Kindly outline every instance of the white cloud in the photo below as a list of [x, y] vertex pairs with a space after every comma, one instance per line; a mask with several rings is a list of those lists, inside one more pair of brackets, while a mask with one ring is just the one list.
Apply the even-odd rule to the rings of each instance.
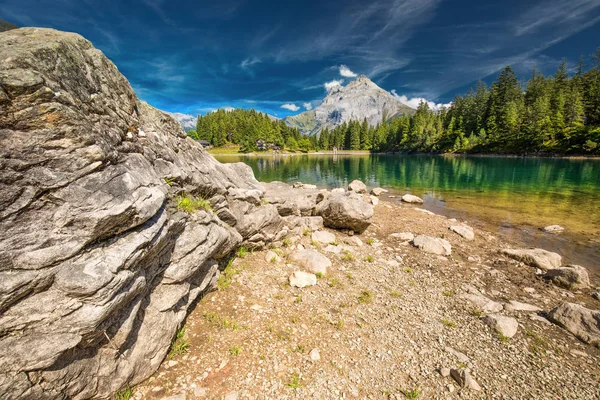
[[352, 71], [345, 65], [340, 65], [339, 68], [339, 72], [341, 76], [349, 78], [353, 78], [357, 76], [357, 74]]
[[286, 103], [288, 104], [284, 104], [280, 107], [294, 112], [299, 110], [301, 108], [296, 105], [297, 104], [290, 103]]
[[337, 87], [340, 87], [343, 82], [343, 80], [332, 80], [334, 81], [326, 82], [324, 85], [325, 88], [328, 92]]
[[305, 103], [303, 103], [303, 106], [307, 111], [312, 110], [313, 107], [311, 103], [309, 102]]
[[231, 112], [235, 110], [235, 108], [230, 106], [225, 106], [227, 107], [222, 107], [218, 109], [214, 109], [210, 110], [210, 113], [212, 113], [216, 112], [220, 110], [224, 110], [226, 112]]
[[436, 103], [432, 101], [427, 100], [424, 98], [414, 97], [416, 98], [409, 98], [405, 95], [397, 95], [396, 90], [392, 90], [391, 92], [393, 96], [397, 98], [398, 100], [412, 108], [416, 109], [422, 101], [426, 102], [428, 104], [429, 108], [438, 111], [445, 107], [449, 107], [452, 103], [445, 103], [447, 104], [440, 103]]

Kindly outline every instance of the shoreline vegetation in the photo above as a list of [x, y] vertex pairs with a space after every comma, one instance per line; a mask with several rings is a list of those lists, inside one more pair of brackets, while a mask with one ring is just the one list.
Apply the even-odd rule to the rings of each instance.
[[334, 126], [325, 126], [315, 135], [302, 134], [316, 129], [308, 125], [291, 128], [285, 122], [254, 110], [219, 110], [198, 118], [196, 129], [188, 132], [189, 136], [197, 140], [204, 140], [218, 148], [231, 144], [238, 145], [241, 154], [270, 149], [307, 152], [325, 150], [362, 150], [376, 153], [390, 152], [442, 154], [448, 153], [465, 154], [522, 154], [538, 156], [573, 155], [600, 155], [600, 47], [592, 57], [592, 66], [585, 71], [585, 60], [581, 58], [574, 75], [569, 76], [566, 61], [561, 64], [554, 76], [544, 76], [535, 67], [527, 83], [520, 82], [510, 65], [504, 68], [497, 79], [489, 88], [481, 81], [464, 95], [457, 95], [450, 106], [435, 110], [422, 101], [413, 114], [388, 116], [383, 109], [383, 122], [373, 125], [365, 119], [361, 121], [350, 120]]

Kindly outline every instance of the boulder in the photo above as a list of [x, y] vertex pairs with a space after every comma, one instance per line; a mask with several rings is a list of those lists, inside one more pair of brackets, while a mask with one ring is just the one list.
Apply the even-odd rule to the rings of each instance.
[[446, 256], [451, 255], [451, 246], [449, 242], [443, 239], [439, 238], [432, 237], [424, 235], [419, 235], [413, 239], [412, 244], [422, 250], [429, 253]]
[[369, 197], [370, 201], [373, 206], [377, 206], [379, 203], [379, 199], [376, 197], [372, 195], [370, 196]]
[[414, 238], [415, 237], [413, 233], [409, 232], [402, 232], [398, 233], [392, 233], [390, 236], [399, 240], [403, 242], [412, 241]]
[[460, 296], [471, 303], [483, 312], [486, 313], [496, 313], [502, 311], [504, 307], [501, 303], [496, 302], [480, 294], [476, 293], [468, 293]]
[[[166, 356], [176, 332], [199, 297], [216, 286], [220, 271], [240, 244], [257, 248], [296, 232], [306, 221], [297, 215], [282, 216], [275, 205], [262, 204], [263, 185], [254, 178], [251, 168], [242, 163], [221, 164], [185, 134], [177, 120], [141, 101], [114, 64], [80, 35], [39, 28], [22, 28], [0, 34], [0, 197], [0, 398], [61, 399], [111, 398], [122, 387], [141, 383], [154, 373]], [[316, 194], [295, 210], [312, 215], [316, 202]], [[301, 193], [313, 195], [308, 188]]]
[[505, 249], [500, 252], [509, 257], [522, 262], [531, 266], [539, 268], [543, 270], [549, 270], [559, 268], [562, 263], [562, 258], [559, 254], [542, 249], [537, 248], [533, 249]]
[[312, 233], [312, 238], [311, 236], [312, 241], [317, 242], [323, 244], [330, 244], [336, 242], [336, 236], [332, 233], [325, 231], [316, 231]]
[[362, 181], [358, 180], [353, 180], [348, 186], [348, 190], [357, 193], [361, 194], [367, 192], [367, 188], [365, 184]]
[[325, 226], [336, 229], [349, 229], [361, 234], [371, 225], [371, 219], [374, 214], [373, 206], [365, 201], [359, 196], [351, 192], [341, 194], [332, 194], [316, 206], [316, 214], [322, 217]]
[[559, 225], [551, 225], [544, 227], [542, 230], [548, 233], [559, 233], [564, 231], [564, 227], [563, 227]]
[[489, 326], [497, 332], [503, 336], [507, 338], [511, 338], [517, 333], [518, 327], [518, 321], [514, 318], [505, 316], [497, 314], [490, 314], [485, 317], [483, 321]]
[[388, 190], [377, 187], [378, 188], [373, 188], [370, 192], [371, 194], [375, 196], [379, 196], [384, 193], [387, 193], [388, 191]]
[[315, 274], [305, 272], [301, 271], [296, 271], [291, 274], [289, 278], [290, 285], [294, 287], [303, 288], [309, 286], [314, 286], [317, 282], [317, 278]]
[[327, 257], [317, 251], [310, 249], [299, 249], [292, 253], [290, 257], [291, 261], [315, 274], [320, 273], [324, 275], [327, 273], [327, 268], [331, 267], [332, 263]]
[[551, 310], [548, 316], [550, 320], [564, 328], [585, 343], [592, 344], [600, 348], [600, 311], [588, 309], [581, 305], [566, 302]]
[[590, 281], [587, 269], [578, 265], [567, 265], [559, 268], [548, 270], [544, 276], [544, 278], [548, 279], [558, 286], [570, 289], [578, 289], [590, 287]]
[[474, 233], [472, 228], [464, 225], [453, 225], [455, 226], [450, 226], [450, 230], [456, 233], [461, 236], [467, 240], [471, 241], [474, 240]]
[[414, 195], [408, 194], [406, 194], [401, 197], [401, 199], [402, 201], [408, 203], [422, 204], [423, 202], [423, 200], [419, 197]]
[[356, 236], [350, 236], [342, 239], [343, 242], [350, 245], [359, 247], [363, 246], [363, 243], [361, 239]]

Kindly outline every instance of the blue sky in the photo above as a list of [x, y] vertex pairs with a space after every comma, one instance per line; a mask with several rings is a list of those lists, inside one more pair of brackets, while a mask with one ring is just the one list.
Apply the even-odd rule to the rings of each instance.
[[503, 66], [511, 63], [521, 78], [527, 78], [534, 64], [545, 74], [554, 73], [561, 60], [566, 59], [572, 68], [580, 55], [590, 55], [600, 43], [600, 0], [507, 0], [499, 1], [465, 0], [306, 0], [302, 1], [220, 0], [216, 2], [182, 0], [3, 0], [0, 4], [0, 18], [24, 26], [38, 26], [78, 32], [90, 40], [113, 61], [129, 80], [140, 98], [165, 111], [203, 114], [217, 108], [230, 107], [254, 108], [282, 117], [316, 106], [326, 94], [325, 83], [337, 81], [345, 84], [356, 74], [365, 74], [382, 87], [410, 99], [425, 98], [436, 103], [446, 103], [480, 79], [491, 82]]

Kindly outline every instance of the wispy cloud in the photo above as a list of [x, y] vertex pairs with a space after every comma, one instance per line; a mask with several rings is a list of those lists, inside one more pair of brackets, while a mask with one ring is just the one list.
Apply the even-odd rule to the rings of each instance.
[[357, 76], [357, 74], [352, 71], [345, 65], [340, 65], [339, 68], [339, 72], [341, 76], [349, 78], [353, 78]]
[[445, 103], [447, 104], [440, 103], [436, 103], [427, 99], [419, 97], [413, 97], [409, 98], [408, 96], [404, 95], [397, 95], [396, 90], [392, 90], [391, 92], [393, 96], [403, 103], [415, 109], [419, 106], [422, 101], [428, 104], [429, 108], [438, 111], [451, 105], [451, 103]]
[[303, 102], [303, 107], [308, 111], [313, 109], [313, 105], [309, 102], [305, 102], [304, 104]]
[[281, 105], [281, 108], [289, 110], [293, 112], [295, 112], [299, 110], [301, 108], [296, 105], [296, 104], [291, 103], [288, 103]]
[[341, 86], [343, 82], [343, 80], [333, 80], [328, 82], [327, 82], [323, 85], [327, 92], [331, 91], [333, 89]]
[[247, 69], [256, 64], [260, 63], [261, 61], [259, 58], [255, 57], [250, 57], [245, 59], [241, 62], [240, 67], [244, 69]]

